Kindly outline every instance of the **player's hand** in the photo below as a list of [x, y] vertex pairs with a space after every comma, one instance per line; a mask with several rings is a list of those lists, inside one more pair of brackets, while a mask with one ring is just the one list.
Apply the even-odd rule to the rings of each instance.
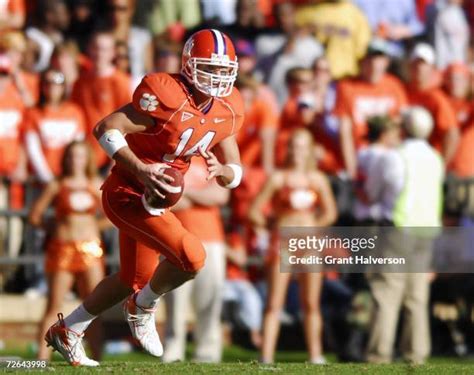
[[144, 164], [139, 170], [137, 176], [140, 181], [150, 193], [164, 199], [166, 192], [172, 192], [173, 188], [169, 183], [174, 181], [173, 177], [164, 174], [165, 169], [170, 168], [170, 166], [164, 163], [157, 163], [153, 164]]
[[207, 181], [211, 180], [212, 178], [219, 177], [224, 175], [224, 168], [225, 166], [219, 162], [216, 156], [210, 151], [204, 151], [204, 149], [203, 148], [199, 148], [199, 152], [201, 156], [205, 159], [207, 165], [207, 169], [209, 173], [208, 178], [207, 176]]

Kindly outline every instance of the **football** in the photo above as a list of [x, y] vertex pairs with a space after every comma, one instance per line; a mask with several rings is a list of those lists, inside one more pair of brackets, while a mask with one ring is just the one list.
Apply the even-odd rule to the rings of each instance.
[[184, 181], [183, 174], [176, 169], [172, 168], [167, 168], [164, 173], [174, 179], [174, 181], [169, 183], [174, 188], [173, 192], [163, 192], [166, 196], [163, 198], [157, 196], [148, 190], [149, 189], [145, 190], [145, 198], [147, 202], [151, 207], [156, 208], [167, 208], [172, 206], [176, 204], [182, 195], [184, 188]]

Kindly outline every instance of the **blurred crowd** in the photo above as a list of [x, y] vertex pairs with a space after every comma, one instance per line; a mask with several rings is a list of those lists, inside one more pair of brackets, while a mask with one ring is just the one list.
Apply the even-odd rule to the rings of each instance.
[[[180, 72], [182, 44], [191, 33], [203, 28], [217, 28], [232, 38], [239, 60], [239, 76], [236, 83], [245, 104], [245, 121], [237, 137], [245, 172], [242, 185], [230, 194], [203, 183], [203, 165], [195, 161], [186, 178], [187, 191], [175, 211], [181, 221], [207, 244], [209, 272], [169, 298], [166, 362], [184, 358], [185, 312], [189, 300], [208, 318], [222, 315], [236, 328], [249, 332], [248, 346], [262, 347], [262, 324], [269, 332], [272, 319], [279, 319], [285, 327], [299, 321], [301, 309], [318, 321], [322, 316], [325, 346], [337, 351], [341, 359], [362, 360], [370, 319], [363, 313], [369, 311], [375, 286], [361, 275], [323, 274], [319, 280], [287, 280], [288, 296], [276, 296], [266, 280], [267, 256], [272, 246], [272, 224], [283, 211], [277, 201], [288, 209], [317, 211], [309, 197], [300, 191], [286, 198], [258, 195], [278, 185], [280, 169], [298, 165], [298, 152], [319, 171], [315, 179], [322, 203], [322, 216], [313, 225], [396, 225], [396, 200], [404, 186], [396, 186], [397, 177], [404, 176], [391, 152], [405, 139], [412, 138], [424, 143], [406, 145], [407, 155], [420, 161], [426, 181], [444, 182], [444, 215], [427, 225], [474, 225], [474, 0], [30, 0], [0, 0], [0, 211], [0, 256], [14, 257], [39, 251], [24, 245], [25, 232], [34, 237], [33, 247], [42, 249], [45, 235], [37, 235], [17, 213], [27, 212], [43, 187], [64, 173], [63, 150], [73, 141], [86, 140], [94, 151], [95, 162], [101, 176], [106, 178], [111, 163], [91, 134], [96, 122], [131, 100], [132, 93], [145, 74], [155, 71], [173, 73]], [[440, 301], [429, 315], [440, 328], [432, 350], [465, 354], [473, 337], [468, 308], [472, 302], [463, 294], [472, 281], [469, 276], [439, 277], [433, 285], [431, 306]], [[199, 360], [220, 361], [219, 327], [203, 318], [197, 330]], [[271, 362], [277, 336], [264, 344], [262, 359]], [[40, 266], [22, 288], [37, 287], [43, 271]], [[113, 230], [105, 234], [108, 254], [117, 254]], [[307, 342], [315, 362], [324, 361], [317, 343]], [[300, 285], [319, 285], [308, 302]], [[392, 355], [389, 349], [374, 356], [374, 361], [389, 361]], [[433, 208], [442, 197], [441, 191], [426, 195]], [[14, 290], [16, 273], [3, 280], [6, 290]], [[424, 352], [412, 360], [422, 362], [429, 351], [429, 343], [423, 342]], [[378, 339], [393, 346], [396, 323], [391, 337]], [[456, 319], [443, 319], [454, 305]], [[200, 292], [215, 302], [206, 304], [205, 298], [195, 298]], [[373, 331], [369, 340], [377, 352]], [[428, 309], [428, 291], [422, 309]], [[270, 286], [282, 285], [274, 278]], [[418, 225], [408, 220], [403, 225]]]

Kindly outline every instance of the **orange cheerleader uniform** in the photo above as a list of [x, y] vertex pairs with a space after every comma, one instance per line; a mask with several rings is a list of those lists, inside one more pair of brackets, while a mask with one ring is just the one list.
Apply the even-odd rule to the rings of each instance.
[[[46, 248], [45, 269], [47, 273], [56, 272], [62, 270], [74, 273], [78, 273], [86, 271], [90, 266], [99, 262], [103, 265], [103, 248], [99, 238], [83, 241], [62, 241], [53, 237], [48, 243]], [[73, 188], [62, 185], [56, 198], [55, 203], [56, 220], [60, 220], [71, 214], [83, 214], [94, 215], [99, 202], [91, 187], [85, 188]]]
[[[283, 215], [300, 212], [315, 212], [316, 209], [319, 202], [319, 193], [314, 189], [310, 187], [292, 187], [286, 184], [274, 195], [272, 203], [276, 217], [280, 217]], [[280, 260], [280, 234], [278, 228], [276, 228], [272, 231], [271, 235], [269, 247], [265, 261], [268, 263], [272, 263]]]

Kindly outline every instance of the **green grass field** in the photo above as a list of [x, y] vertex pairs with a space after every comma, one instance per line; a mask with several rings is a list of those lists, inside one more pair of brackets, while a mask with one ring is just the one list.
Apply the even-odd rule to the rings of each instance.
[[[303, 352], [280, 352], [276, 359], [278, 363], [271, 365], [264, 365], [257, 362], [257, 353], [234, 346], [226, 349], [224, 353], [224, 364], [200, 364], [189, 362], [184, 363], [162, 364], [159, 360], [140, 352], [136, 352], [120, 355], [106, 355], [98, 368], [74, 368], [66, 364], [59, 356], [55, 355], [45, 370], [30, 370], [26, 372], [34, 373], [76, 374], [80, 373], [109, 374], [158, 374], [169, 375], [206, 374], [296, 374], [341, 374], [345, 375], [364, 374], [442, 374], [474, 374], [474, 360], [463, 360], [452, 358], [432, 358], [427, 365], [413, 366], [402, 363], [397, 363], [389, 365], [350, 364], [333, 363], [335, 359], [332, 355], [327, 356], [329, 363], [325, 365], [312, 365], [305, 362], [307, 355]], [[1, 351], [0, 356], [14, 356], [26, 359], [32, 359], [32, 354], [28, 355], [23, 352], [15, 351]], [[3, 366], [2, 370], [9, 373], [25, 373], [26, 370], [7, 370]]]

